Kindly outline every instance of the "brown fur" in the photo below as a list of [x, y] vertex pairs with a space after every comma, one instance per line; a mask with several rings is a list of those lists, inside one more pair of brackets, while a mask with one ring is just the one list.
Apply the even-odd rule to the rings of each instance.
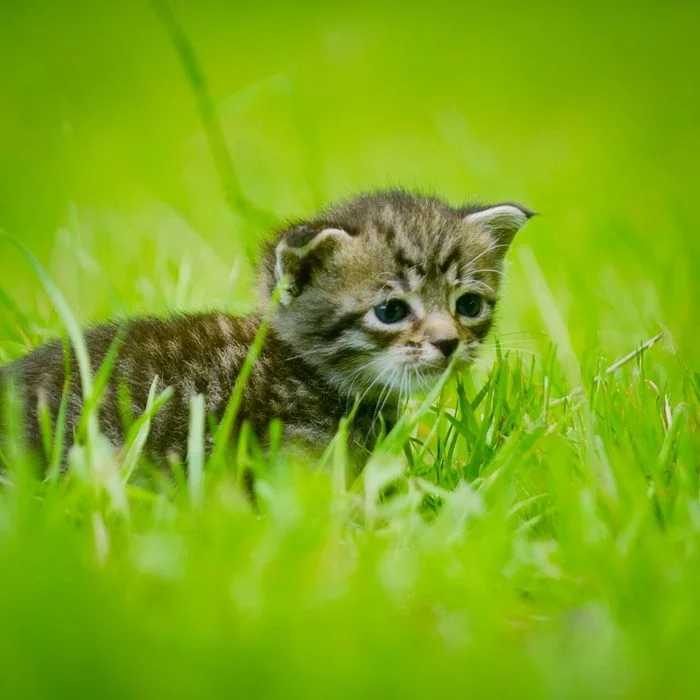
[[[402, 395], [428, 388], [450, 361], [440, 348], [455, 347], [461, 362], [470, 362], [491, 325], [499, 288], [503, 256], [516, 230], [531, 214], [519, 205], [453, 208], [438, 199], [392, 191], [358, 197], [322, 212], [317, 218], [284, 229], [266, 250], [260, 266], [260, 312], [240, 319], [221, 313], [181, 315], [168, 319], [142, 318], [90, 328], [85, 335], [94, 373], [119, 334], [120, 342], [111, 377], [100, 404], [100, 427], [116, 446], [124, 440], [124, 411], [134, 419], [144, 411], [149, 391], [156, 375], [159, 388], [172, 387], [173, 396], [154, 419], [146, 446], [147, 454], [157, 461], [171, 453], [185, 457], [190, 401], [195, 394], [204, 394], [208, 416], [220, 421], [241, 367], [277, 284], [281, 285], [282, 299], [244, 392], [239, 418], [250, 422], [263, 443], [270, 420], [281, 419], [287, 439], [321, 450], [327, 445], [356, 398], [362, 400], [351, 429], [351, 446], [358, 457], [374, 444], [380, 411], [390, 420]], [[65, 380], [63, 344], [55, 340], [3, 370], [21, 388], [26, 409], [27, 436], [32, 445], [40, 445], [36, 406], [43, 400], [55, 420]], [[69, 445], [79, 420], [83, 398], [72, 358], [66, 427]], [[382, 324], [373, 309], [391, 298], [410, 304], [410, 315], [397, 324]], [[467, 291], [483, 299], [481, 317], [467, 319], [455, 312], [455, 298]], [[128, 389], [128, 406], [119, 406], [120, 385]]]

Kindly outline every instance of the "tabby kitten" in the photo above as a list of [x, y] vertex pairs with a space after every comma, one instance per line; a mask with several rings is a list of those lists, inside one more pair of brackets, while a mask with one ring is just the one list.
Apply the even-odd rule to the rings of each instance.
[[[322, 212], [313, 219], [285, 228], [265, 251], [259, 274], [260, 305], [255, 315], [237, 318], [221, 312], [179, 315], [167, 319], [137, 318], [87, 329], [85, 335], [93, 371], [97, 370], [119, 333], [122, 339], [99, 409], [101, 430], [118, 447], [124, 442], [124, 411], [134, 419], [145, 410], [149, 391], [157, 375], [160, 389], [172, 386], [173, 396], [153, 419], [145, 451], [156, 463], [170, 456], [185, 458], [190, 400], [198, 393], [205, 397], [206, 410], [215, 423], [222, 418], [236, 379], [276, 287], [280, 285], [281, 301], [272, 314], [270, 326], [243, 395], [237, 423], [247, 419], [264, 444], [271, 419], [281, 419], [287, 441], [316, 449], [326, 446], [358, 397], [359, 406], [350, 429], [350, 451], [358, 458], [373, 447], [379, 411], [391, 422], [401, 396], [429, 389], [455, 354], [463, 365], [473, 362], [480, 344], [491, 327], [501, 279], [503, 258], [515, 234], [532, 213], [518, 204], [453, 207], [436, 198], [395, 190], [359, 196]], [[28, 443], [40, 449], [38, 405], [46, 405], [55, 422], [64, 386], [66, 364], [62, 343], [55, 340], [1, 370], [0, 377], [11, 378], [24, 397]], [[67, 386], [66, 445], [71, 445], [82, 407], [81, 387], [73, 356]]]

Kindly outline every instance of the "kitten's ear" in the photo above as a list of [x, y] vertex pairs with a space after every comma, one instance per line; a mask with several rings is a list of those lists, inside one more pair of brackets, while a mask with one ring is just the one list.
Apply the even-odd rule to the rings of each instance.
[[310, 281], [313, 268], [318, 265], [338, 248], [343, 242], [351, 237], [347, 231], [322, 222], [312, 222], [298, 225], [288, 230], [283, 236], [276, 248], [275, 283], [283, 282], [281, 301], [285, 305], [302, 292], [304, 286]]
[[464, 218], [464, 222], [488, 234], [501, 249], [504, 254], [517, 232], [535, 213], [520, 204], [505, 203], [486, 207], [473, 208], [467, 212]]

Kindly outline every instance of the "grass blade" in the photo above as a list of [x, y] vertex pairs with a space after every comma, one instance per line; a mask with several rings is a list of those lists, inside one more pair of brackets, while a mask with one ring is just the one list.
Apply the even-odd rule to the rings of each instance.
[[255, 207], [243, 194], [232, 158], [218, 120], [214, 103], [211, 97], [205, 76], [193, 45], [166, 0], [152, 0], [151, 4], [156, 14], [167, 32], [180, 60], [188, 82], [195, 97], [209, 147], [224, 193], [226, 200], [233, 212], [253, 217], [265, 224], [270, 224], [275, 220], [268, 213]]
[[136, 466], [149, 434], [152, 418], [172, 396], [173, 391], [171, 387], [167, 388], [156, 397], [156, 393], [159, 377], [155, 376], [149, 390], [146, 406], [144, 411], [131, 427], [125, 443], [125, 455], [122, 465], [123, 481], [128, 482]]
[[190, 416], [187, 449], [188, 472], [187, 476], [190, 501], [194, 508], [202, 505], [204, 493], [204, 458], [205, 450], [204, 446], [205, 434], [205, 403], [203, 395], [199, 394], [192, 397], [190, 404]]
[[[63, 295], [35, 256], [23, 245], [5, 233], [9, 241], [21, 251], [34, 271], [57, 312], [67, 332], [76, 357], [81, 384], [82, 393], [84, 401], [89, 401], [93, 394], [93, 383], [89, 356], [82, 330]], [[98, 421], [97, 414], [95, 410], [88, 412], [86, 420], [86, 429], [88, 446], [94, 442], [98, 433]]]

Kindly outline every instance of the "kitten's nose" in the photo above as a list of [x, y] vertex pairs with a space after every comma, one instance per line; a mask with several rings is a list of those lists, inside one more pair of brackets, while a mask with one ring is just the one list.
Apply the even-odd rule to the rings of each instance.
[[454, 352], [457, 347], [459, 342], [458, 338], [454, 337], [452, 338], [448, 338], [436, 340], [432, 340], [432, 344], [438, 348], [446, 357], [450, 357]]
[[454, 352], [458, 346], [459, 340], [456, 326], [452, 318], [442, 313], [436, 312], [430, 314], [426, 319], [425, 328], [425, 336], [427, 340], [442, 352], [445, 357], [450, 357]]

